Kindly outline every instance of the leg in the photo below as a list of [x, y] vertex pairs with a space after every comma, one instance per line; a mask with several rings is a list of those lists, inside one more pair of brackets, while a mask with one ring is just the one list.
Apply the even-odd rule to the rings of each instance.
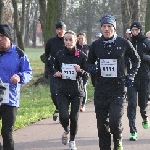
[[70, 141], [74, 141], [75, 137], [76, 133], [77, 135], [78, 125], [79, 112], [80, 102], [80, 97], [78, 96], [73, 96], [75, 97], [71, 97], [71, 105], [70, 120]]
[[148, 107], [147, 109], [148, 105], [149, 89], [150, 82], [148, 81], [150, 80], [142, 79], [144, 80], [140, 80], [140, 84], [138, 96], [139, 97], [138, 100], [138, 104], [140, 108], [140, 112], [143, 119], [143, 120], [142, 124], [144, 129], [148, 129], [150, 125], [148, 118]]
[[137, 130], [135, 126], [136, 113], [137, 103], [137, 91], [135, 87], [130, 87], [132, 88], [128, 88], [127, 93], [128, 104], [127, 109], [127, 116], [129, 120], [130, 133], [134, 133], [138, 131]]
[[118, 97], [114, 98], [115, 99], [111, 102], [110, 106], [109, 115], [109, 121], [110, 131], [112, 135], [113, 133], [114, 145], [114, 150], [118, 150], [119, 147], [120, 149], [121, 150], [122, 150], [122, 133], [123, 129], [122, 124], [122, 117], [124, 113], [125, 99], [125, 98], [123, 95], [122, 97]]
[[68, 129], [69, 125], [69, 113], [68, 109], [69, 111], [69, 106], [70, 102], [68, 98], [68, 96], [62, 94], [58, 94], [56, 98], [57, 98], [58, 106], [59, 114], [59, 118], [62, 126], [66, 132], [70, 132], [68, 131], [69, 127]]
[[58, 85], [56, 78], [53, 77], [53, 74], [55, 73], [51, 72], [50, 75], [50, 91], [52, 100], [56, 108], [57, 111], [58, 109], [57, 100], [56, 100], [57, 86], [58, 86], [57, 83]]
[[1, 131], [3, 140], [3, 150], [14, 150], [14, 145], [13, 134], [13, 130], [16, 119], [17, 111], [17, 107], [8, 106], [4, 105], [5, 106], [1, 106], [2, 112], [2, 127]]
[[98, 134], [99, 140], [99, 144], [100, 150], [111, 150], [111, 135], [109, 131], [109, 127], [108, 116], [108, 108], [106, 107], [104, 107], [100, 105], [99, 106], [95, 106], [95, 109], [97, 121]]
[[88, 78], [86, 77], [84, 78], [83, 79], [83, 85], [84, 95], [85, 96], [81, 97], [81, 104], [80, 111], [85, 111], [85, 106], [87, 99], [87, 92], [86, 88], [88, 80]]
[[148, 116], [147, 110], [148, 104], [149, 91], [149, 87], [150, 83], [149, 80], [143, 80], [145, 79], [141, 80], [140, 79], [140, 84], [138, 96], [138, 104], [140, 108], [140, 112], [143, 119], [146, 119]]
[[58, 105], [59, 115], [59, 119], [63, 128], [64, 128], [64, 132], [62, 136], [62, 142], [65, 146], [69, 141], [69, 131], [70, 133], [69, 124], [69, 113], [68, 109], [69, 111], [69, 106], [70, 102], [68, 96], [66, 95], [61, 94], [57, 94], [56, 98], [57, 98]]

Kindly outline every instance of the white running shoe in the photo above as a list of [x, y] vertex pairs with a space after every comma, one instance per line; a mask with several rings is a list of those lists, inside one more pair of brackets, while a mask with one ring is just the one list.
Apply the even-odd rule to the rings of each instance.
[[81, 106], [80, 108], [80, 112], [84, 112], [85, 110], [85, 106]]
[[65, 144], [69, 143], [69, 132], [64, 131], [63, 135], [62, 136], [62, 144], [67, 145]]
[[69, 144], [69, 150], [77, 150], [76, 146], [75, 141], [70, 141]]

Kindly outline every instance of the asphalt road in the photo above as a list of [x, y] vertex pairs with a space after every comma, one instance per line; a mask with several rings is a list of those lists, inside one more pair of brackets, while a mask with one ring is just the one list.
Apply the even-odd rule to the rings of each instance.
[[[63, 128], [61, 126], [58, 122], [54, 122], [52, 118], [49, 118], [35, 123], [31, 125], [18, 130], [14, 132], [15, 148], [15, 150], [66, 150], [68, 149], [68, 145], [63, 145], [61, 142], [61, 137], [63, 132]], [[78, 133], [76, 137], [76, 143], [78, 150], [99, 150], [98, 141], [97, 131], [96, 120], [94, 109], [94, 105], [93, 102], [86, 104], [86, 110], [85, 112], [81, 112], [79, 118], [79, 126]], [[150, 129], [145, 130], [142, 126], [142, 119], [140, 115], [139, 108], [137, 110], [137, 118], [136, 123], [138, 131], [138, 140], [136, 141], [130, 141], [128, 140], [129, 134], [129, 129], [127, 115], [126, 106], [125, 109], [125, 113], [123, 119], [123, 124], [124, 128], [123, 133], [123, 144], [124, 150], [150, 150]], [[112, 144], [113, 145], [113, 141]], [[113, 146], [112, 147], [113, 150]]]

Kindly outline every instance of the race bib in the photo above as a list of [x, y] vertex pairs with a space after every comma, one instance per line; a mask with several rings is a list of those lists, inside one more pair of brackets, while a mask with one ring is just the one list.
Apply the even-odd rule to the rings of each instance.
[[101, 76], [106, 77], [117, 77], [117, 59], [100, 59], [100, 66], [101, 72]]
[[5, 88], [6, 88], [6, 90], [4, 94], [4, 97], [2, 103], [9, 103], [9, 83], [3, 83]]
[[77, 74], [77, 73], [74, 67], [76, 64], [66, 64], [62, 63], [62, 79], [65, 79], [76, 80]]

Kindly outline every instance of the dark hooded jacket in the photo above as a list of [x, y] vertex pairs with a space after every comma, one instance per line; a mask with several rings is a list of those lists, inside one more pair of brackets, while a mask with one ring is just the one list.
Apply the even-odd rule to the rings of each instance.
[[138, 53], [140, 57], [141, 60], [140, 67], [138, 70], [137, 74], [136, 74], [135, 78], [146, 79], [150, 79], [150, 42], [146, 36], [142, 35], [142, 33], [141, 33], [137, 36], [132, 36], [132, 38], [130, 40], [134, 47]]

